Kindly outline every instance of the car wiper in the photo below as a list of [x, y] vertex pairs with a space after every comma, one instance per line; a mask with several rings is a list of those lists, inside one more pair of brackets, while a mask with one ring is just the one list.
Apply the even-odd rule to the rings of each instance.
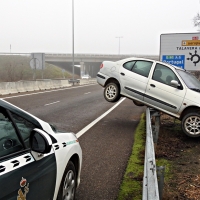
[[200, 89], [196, 88], [190, 88], [190, 89], [195, 91], [200, 92]]

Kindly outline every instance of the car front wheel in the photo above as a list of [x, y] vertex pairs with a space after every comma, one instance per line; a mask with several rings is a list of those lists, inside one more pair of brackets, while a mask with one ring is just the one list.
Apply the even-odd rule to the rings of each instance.
[[191, 137], [200, 137], [200, 114], [195, 112], [193, 112], [186, 114], [183, 118], [181, 123], [182, 125], [182, 129], [186, 135], [187, 135]]
[[59, 190], [58, 196], [57, 200], [74, 200], [75, 198], [76, 187], [77, 183], [76, 172], [74, 165], [70, 160], [65, 170], [62, 180]]
[[108, 84], [107, 84], [104, 90], [104, 98], [109, 102], [115, 102], [119, 100], [121, 96], [120, 97], [119, 86], [115, 83], [110, 83]]

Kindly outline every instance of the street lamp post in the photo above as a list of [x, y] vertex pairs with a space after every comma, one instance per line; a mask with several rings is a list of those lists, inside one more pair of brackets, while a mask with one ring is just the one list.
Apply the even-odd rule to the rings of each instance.
[[74, 84], [74, 0], [72, 0], [72, 58], [73, 56], [72, 62], [73, 76], [73, 86]]
[[119, 52], [118, 52], [120, 55], [120, 39], [124, 37], [121, 36], [117, 36], [119, 37], [115, 37], [119, 39]]

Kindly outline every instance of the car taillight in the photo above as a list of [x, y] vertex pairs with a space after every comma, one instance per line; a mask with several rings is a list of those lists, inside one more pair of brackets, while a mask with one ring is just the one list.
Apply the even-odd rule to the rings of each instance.
[[100, 66], [100, 69], [103, 68], [103, 62]]

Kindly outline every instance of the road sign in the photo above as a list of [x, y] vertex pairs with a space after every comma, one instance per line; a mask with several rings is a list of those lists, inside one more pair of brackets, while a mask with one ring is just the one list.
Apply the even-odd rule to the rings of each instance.
[[173, 65], [183, 68], [187, 70], [200, 70], [200, 42], [199, 37], [200, 39], [200, 33], [176, 33], [172, 34], [161, 34], [160, 39], [160, 60], [164, 62], [167, 62]]
[[32, 59], [31, 59], [30, 63], [30, 67], [33, 69], [39, 69], [40, 64], [38, 59], [34, 58]]
[[[31, 53], [31, 62], [33, 62], [32, 64], [35, 66], [36, 66], [36, 69], [45, 69], [45, 54], [43, 53]], [[33, 60], [36, 60], [36, 64], [35, 62], [36, 65], [34, 65], [34, 63], [35, 61]]]
[[173, 65], [177, 66], [184, 69], [185, 63], [185, 55], [163, 55], [162, 57], [162, 61], [170, 64]]

